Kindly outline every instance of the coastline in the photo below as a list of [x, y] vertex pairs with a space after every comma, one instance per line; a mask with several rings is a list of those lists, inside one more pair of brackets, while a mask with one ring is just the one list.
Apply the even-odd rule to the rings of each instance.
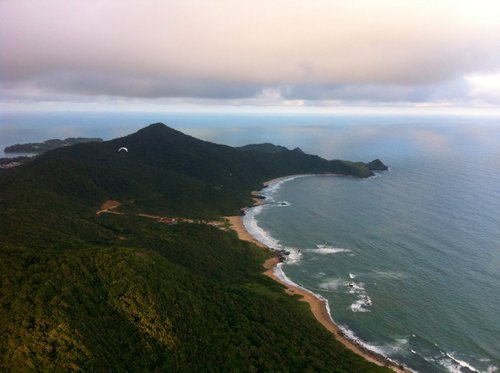
[[[333, 321], [331, 317], [328, 305], [326, 300], [320, 298], [312, 292], [300, 287], [293, 285], [278, 276], [276, 272], [280, 271], [279, 265], [280, 261], [278, 257], [274, 256], [266, 260], [263, 264], [265, 271], [262, 273], [285, 287], [284, 291], [290, 296], [297, 295], [301, 296], [300, 301], [308, 303], [313, 314], [318, 321], [341, 342], [344, 346], [365, 359], [380, 366], [384, 366], [389, 368], [396, 372], [406, 373], [411, 371], [402, 366], [368, 349], [346, 337], [342, 331]], [[240, 239], [253, 243], [263, 249], [272, 251], [271, 249], [260, 242], [249, 233], [243, 223], [243, 215], [238, 216], [232, 216], [224, 217], [230, 222], [230, 228], [235, 231]], [[266, 187], [288, 179], [303, 176], [308, 176], [313, 174], [306, 174], [302, 175], [292, 175], [270, 180], [262, 184]], [[254, 198], [255, 204], [254, 206], [264, 204], [264, 200], [260, 199]], [[320, 174], [315, 176], [343, 176], [336, 174]], [[252, 195], [260, 195], [262, 192], [253, 192]]]

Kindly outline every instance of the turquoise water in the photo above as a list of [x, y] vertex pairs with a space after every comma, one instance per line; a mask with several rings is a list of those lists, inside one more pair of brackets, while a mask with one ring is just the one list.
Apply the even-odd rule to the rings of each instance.
[[375, 177], [363, 180], [344, 177], [306, 176], [275, 184], [266, 190], [269, 204], [250, 211], [244, 220], [247, 226], [257, 238], [274, 247], [284, 247], [291, 251], [290, 260], [281, 267], [290, 280], [328, 299], [333, 318], [346, 332], [372, 349], [421, 372], [492, 372], [500, 369], [500, 145], [499, 129], [484, 130], [485, 142], [472, 141], [469, 136], [475, 129], [457, 131], [438, 127], [426, 130], [427, 141], [415, 143], [414, 130], [400, 130], [393, 138], [394, 144], [385, 149], [374, 143], [380, 156], [390, 167], [390, 171], [380, 173]]

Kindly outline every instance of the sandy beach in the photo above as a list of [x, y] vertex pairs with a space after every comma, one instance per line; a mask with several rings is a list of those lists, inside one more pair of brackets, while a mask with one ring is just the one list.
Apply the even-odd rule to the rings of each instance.
[[[285, 292], [290, 295], [299, 295], [303, 297], [298, 300], [308, 303], [312, 312], [317, 320], [329, 331], [334, 334], [337, 340], [354, 352], [367, 360], [379, 365], [388, 367], [397, 372], [408, 372], [410, 371], [376, 354], [357, 344], [344, 336], [342, 332], [335, 323], [333, 323], [328, 313], [327, 306], [325, 302], [315, 296], [311, 293], [303, 289], [291, 285], [281, 280], [275, 273], [275, 268], [279, 262], [279, 257], [273, 257], [266, 260], [263, 264], [265, 270], [264, 274], [285, 287]], [[230, 222], [231, 227], [238, 235], [239, 239], [251, 242], [264, 249], [269, 249], [254, 238], [246, 229], [242, 220], [242, 216], [230, 216], [225, 218]], [[278, 180], [273, 180], [266, 183], [267, 184]], [[262, 200], [258, 200], [260, 204], [264, 202]]]
[[230, 222], [230, 227], [237, 233], [238, 237], [242, 240], [251, 242], [258, 246], [262, 248], [266, 248], [265, 246], [254, 238], [250, 234], [245, 228], [242, 221], [242, 217], [240, 216], [229, 216], [224, 218]]
[[[264, 182], [261, 184], [265, 187], [267, 187], [271, 185], [271, 184], [275, 184], [281, 181], [286, 180], [292, 178], [308, 176], [330, 177], [334, 176], [339, 177], [353, 177], [351, 176], [335, 173], [330, 173], [326, 172], [328, 173], [316, 173], [296, 174], [290, 175], [272, 179]], [[254, 194], [252, 195], [259, 194], [260, 196], [261, 192], [259, 191], [255, 191], [251, 193]]]

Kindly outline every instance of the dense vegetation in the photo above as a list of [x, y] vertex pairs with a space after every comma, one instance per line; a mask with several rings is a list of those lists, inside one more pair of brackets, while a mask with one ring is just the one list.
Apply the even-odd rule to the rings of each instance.
[[100, 138], [85, 138], [79, 137], [77, 138], [67, 138], [63, 140], [59, 139], [52, 139], [39, 143], [33, 143], [17, 144], [5, 147], [4, 152], [7, 153], [34, 153], [38, 154], [64, 146], [74, 145], [80, 143], [89, 142], [93, 142], [104, 141]]
[[[270, 153], [276, 153], [285, 151], [289, 150], [285, 147], [268, 143], [264, 143], [260, 144], [250, 144], [236, 148], [241, 151], [258, 151]], [[300, 151], [302, 151], [298, 148], [295, 148]]]
[[20, 164], [28, 161], [32, 159], [34, 157], [26, 156], [15, 156], [17, 157], [7, 158], [9, 157], [1, 158], [0, 159], [0, 169], [1, 167], [13, 162], [16, 162]]
[[[317, 157], [279, 152], [290, 157], [271, 159], [269, 154], [254, 154], [193, 139], [161, 125], [156, 125], [131, 136], [103, 143], [82, 144], [52, 151], [0, 177], [0, 371], [36, 370], [145, 371], [316, 371], [349, 372], [384, 371], [348, 351], [315, 321], [306, 304], [286, 295], [281, 286], [261, 274], [261, 263], [270, 254], [238, 239], [235, 234], [202, 224], [167, 225], [150, 218], [137, 216], [137, 211], [190, 216], [218, 216], [236, 211], [248, 198], [248, 191], [263, 179], [303, 168]], [[96, 213], [98, 206], [108, 198], [124, 202], [121, 215]], [[129, 154], [117, 153], [117, 146], [129, 146]], [[259, 169], [267, 160], [271, 163], [264, 172]], [[176, 158], [174, 152], [180, 152], [184, 156]]]

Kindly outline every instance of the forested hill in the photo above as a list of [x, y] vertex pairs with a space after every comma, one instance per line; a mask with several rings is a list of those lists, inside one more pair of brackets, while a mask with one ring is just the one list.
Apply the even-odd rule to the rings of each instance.
[[241, 151], [254, 151], [254, 150], [263, 152], [272, 153], [276, 153], [290, 150], [285, 147], [268, 143], [264, 143], [262, 144], [251, 144], [239, 147], [237, 149]]
[[[108, 199], [121, 200], [125, 209], [147, 210], [151, 212], [165, 212], [188, 216], [211, 217], [237, 213], [239, 209], [249, 203], [249, 191], [259, 188], [263, 181], [285, 175], [305, 173], [337, 173], [361, 177], [368, 177], [373, 174], [366, 163], [335, 160], [330, 161], [295, 150], [286, 150], [275, 153], [254, 150], [242, 151], [228, 146], [215, 144], [197, 139], [170, 128], [158, 122], [126, 137], [99, 143], [87, 143], [53, 150], [24, 165], [13, 170], [0, 179], [0, 190], [21, 191], [40, 191], [65, 197], [69, 200], [95, 208]], [[126, 147], [128, 151], [117, 151], [122, 147]]]
[[[204, 224], [187, 223], [167, 224], [150, 215], [202, 217], [207, 218], [233, 213], [249, 202], [249, 192], [266, 179], [293, 173], [316, 172], [336, 172], [365, 177], [370, 173], [365, 164], [326, 160], [296, 151], [283, 151], [275, 154], [258, 151], [243, 151], [198, 140], [160, 124], [155, 124], [126, 137], [105, 142], [80, 144], [52, 150], [23, 165], [10, 170], [0, 177], [0, 371], [300, 371], [360, 372], [385, 370], [365, 361], [344, 348], [315, 320], [305, 304], [285, 294], [281, 286], [261, 274], [261, 264], [270, 254], [238, 239], [234, 233]], [[109, 213], [95, 214], [101, 204], [109, 199], [123, 204]]]

